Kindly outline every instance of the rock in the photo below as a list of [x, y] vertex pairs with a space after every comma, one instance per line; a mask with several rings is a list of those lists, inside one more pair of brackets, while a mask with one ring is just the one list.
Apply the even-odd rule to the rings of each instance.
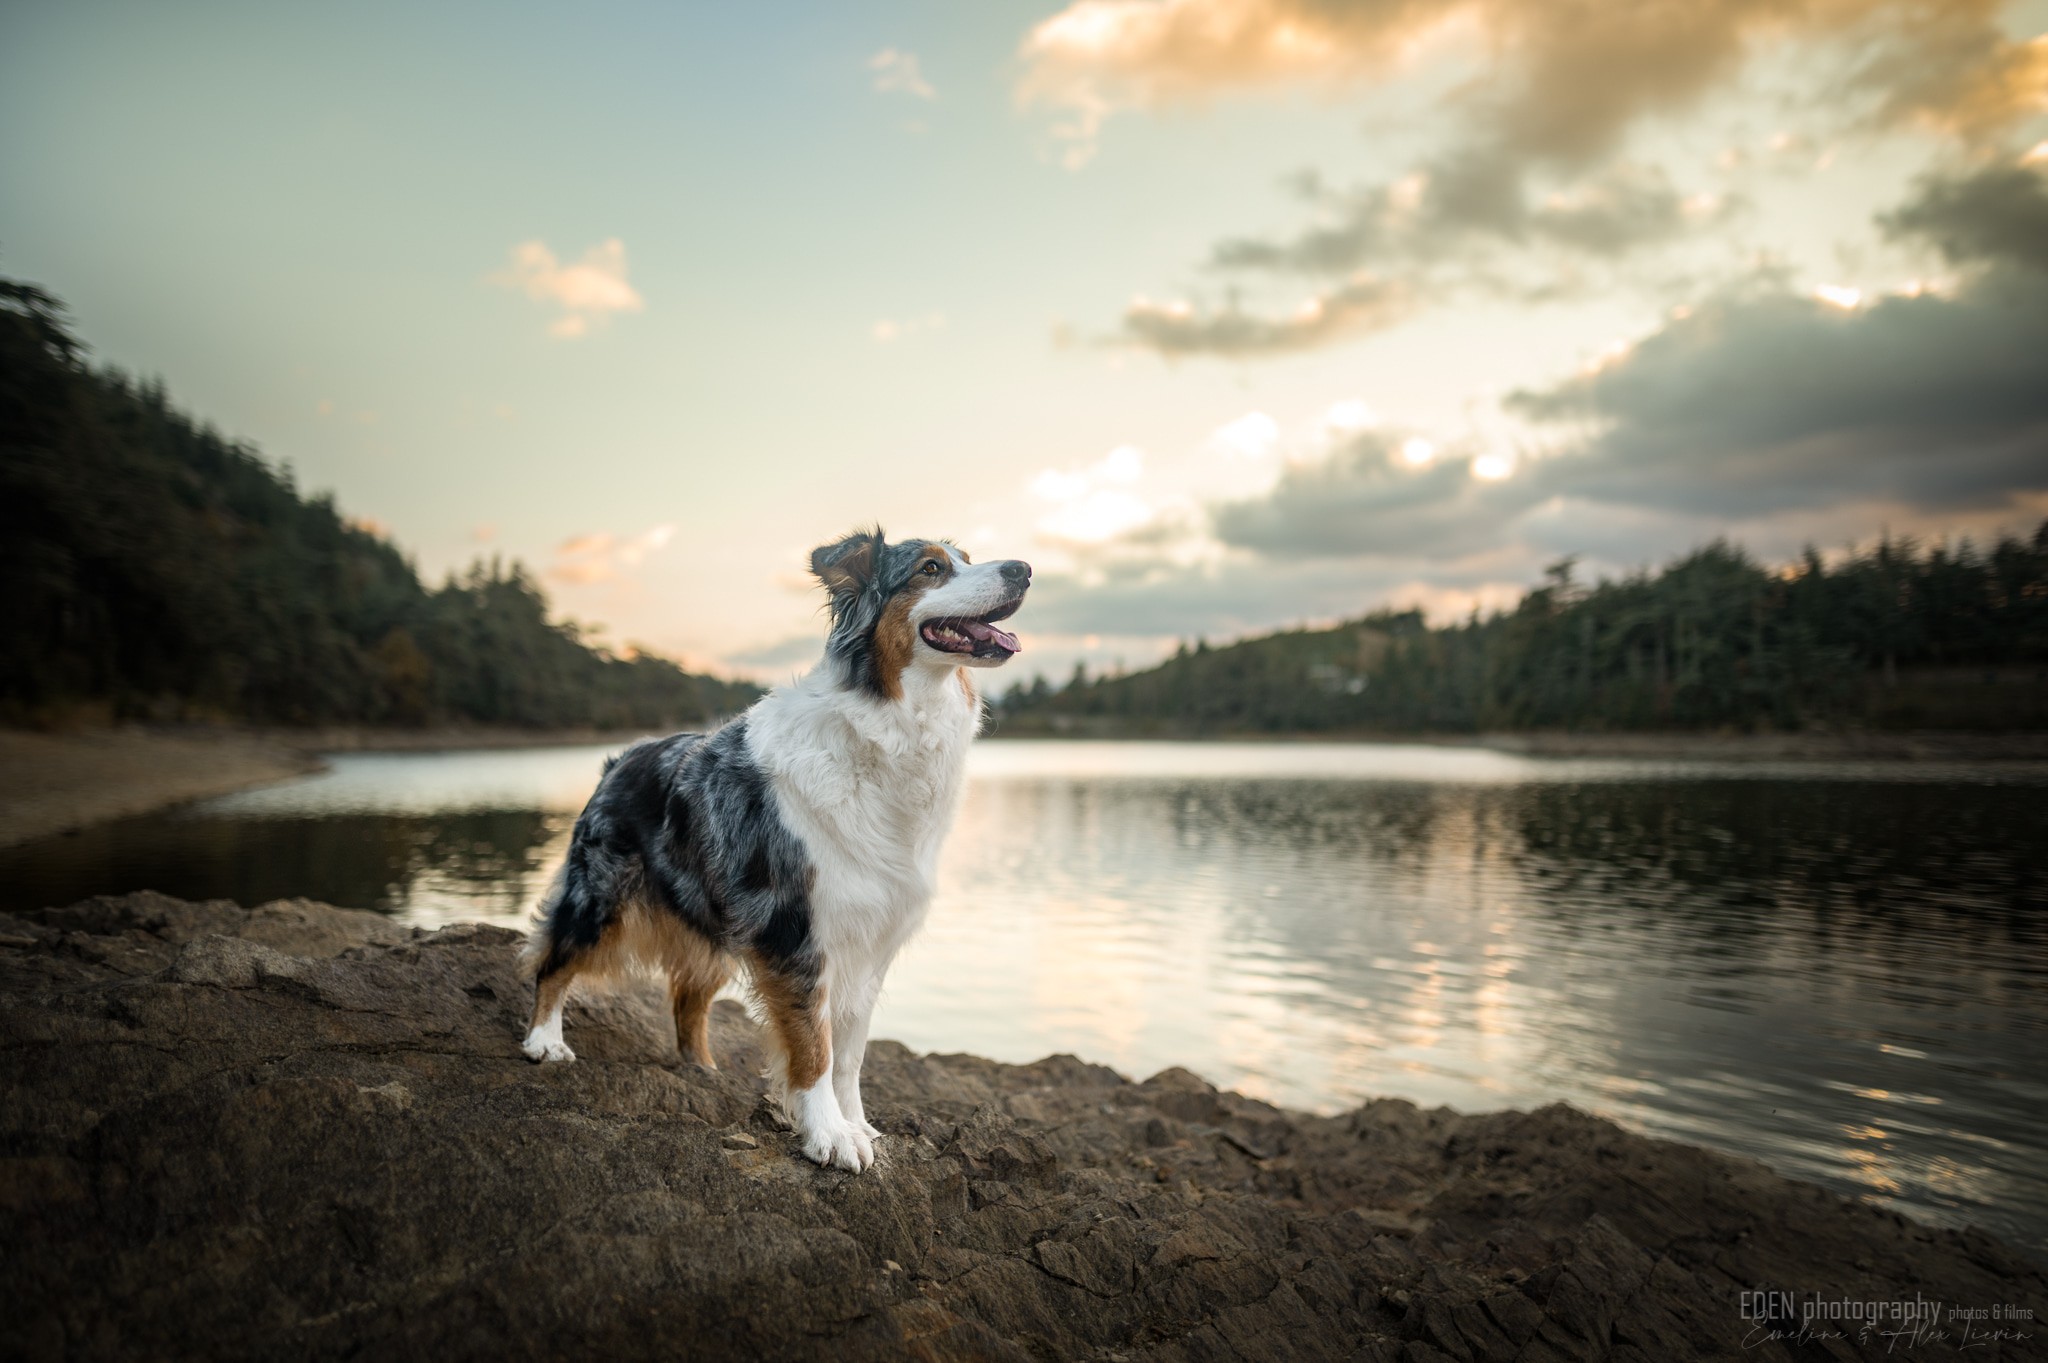
[[[1017, 1067], [876, 1043], [870, 1052], [869, 1115], [886, 1133], [877, 1167], [860, 1177], [810, 1166], [764, 1107], [759, 1036], [737, 1006], [715, 1010], [716, 1073], [682, 1065], [652, 986], [572, 1005], [576, 1064], [532, 1067], [516, 1049], [531, 994], [515, 969], [516, 933], [478, 926], [415, 934], [374, 916], [298, 901], [252, 909], [134, 894], [0, 921], [0, 1233], [5, 1355], [29, 1358], [545, 1358], [1430, 1360], [1898, 1357], [1883, 1337], [1786, 1343], [1741, 1315], [1743, 1292], [2014, 1307], [2048, 1320], [2048, 1281], [2038, 1266], [1982, 1234], [1933, 1230], [1723, 1156], [1639, 1137], [1567, 1107], [1467, 1116], [1382, 1100], [1334, 1120], [1281, 1111], [1173, 1069], [1140, 1084], [1066, 1056]], [[2043, 1357], [2037, 1324], [1974, 1357]]]

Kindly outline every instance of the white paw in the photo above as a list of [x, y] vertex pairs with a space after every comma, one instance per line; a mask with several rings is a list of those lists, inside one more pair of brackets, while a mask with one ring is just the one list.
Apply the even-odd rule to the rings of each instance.
[[871, 1142], [881, 1139], [883, 1133], [870, 1123], [863, 1119], [857, 1124]]
[[565, 1042], [558, 1040], [546, 1040], [530, 1037], [522, 1043], [522, 1051], [531, 1060], [538, 1062], [566, 1062], [575, 1060], [575, 1054]]
[[857, 1173], [871, 1166], [874, 1161], [872, 1138], [858, 1126], [839, 1119], [824, 1122], [803, 1134], [803, 1149], [807, 1158], [822, 1166], [835, 1166]]

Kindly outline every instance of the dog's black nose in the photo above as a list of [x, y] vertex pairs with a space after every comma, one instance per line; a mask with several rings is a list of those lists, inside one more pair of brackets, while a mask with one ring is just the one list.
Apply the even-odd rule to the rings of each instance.
[[1032, 571], [1029, 563], [1019, 560], [1009, 560], [1001, 564], [1001, 574], [1006, 581], [1020, 587], [1029, 585]]

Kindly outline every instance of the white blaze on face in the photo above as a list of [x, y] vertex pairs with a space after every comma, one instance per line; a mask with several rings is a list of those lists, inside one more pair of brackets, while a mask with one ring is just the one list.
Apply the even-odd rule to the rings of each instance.
[[[1012, 603], [1020, 593], [1002, 573], [1003, 559], [971, 565], [957, 549], [948, 548], [954, 571], [946, 582], [923, 593], [917, 603], [913, 624], [917, 627], [920, 656], [944, 660], [949, 665], [997, 666], [1020, 648], [1014, 636], [990, 624], [979, 624], [979, 619]], [[959, 622], [962, 630], [977, 639], [986, 634], [1008, 651], [1000, 657], [981, 657], [933, 647], [922, 631], [925, 625], [941, 621]]]

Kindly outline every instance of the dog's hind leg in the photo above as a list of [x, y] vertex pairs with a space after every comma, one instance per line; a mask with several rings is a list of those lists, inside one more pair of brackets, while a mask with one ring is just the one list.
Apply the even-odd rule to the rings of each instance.
[[563, 1037], [563, 1013], [569, 988], [578, 972], [579, 960], [557, 968], [537, 979], [535, 1003], [529, 1030], [521, 1049], [528, 1058], [537, 1062], [574, 1061], [575, 1055]]
[[572, 844], [570, 855], [543, 900], [541, 913], [523, 953], [524, 964], [534, 973], [536, 994], [529, 1030], [521, 1049], [528, 1058], [537, 1062], [575, 1060], [575, 1055], [563, 1038], [563, 1012], [569, 990], [578, 976], [600, 964], [600, 959], [617, 953], [607, 949], [616, 937], [616, 916], [595, 901], [581, 848]]
[[710, 1045], [709, 1018], [714, 998], [730, 977], [732, 965], [725, 953], [667, 909], [642, 906], [627, 916], [635, 923], [641, 958], [659, 964], [666, 975], [679, 1052], [685, 1061], [709, 1069], [718, 1068]]

